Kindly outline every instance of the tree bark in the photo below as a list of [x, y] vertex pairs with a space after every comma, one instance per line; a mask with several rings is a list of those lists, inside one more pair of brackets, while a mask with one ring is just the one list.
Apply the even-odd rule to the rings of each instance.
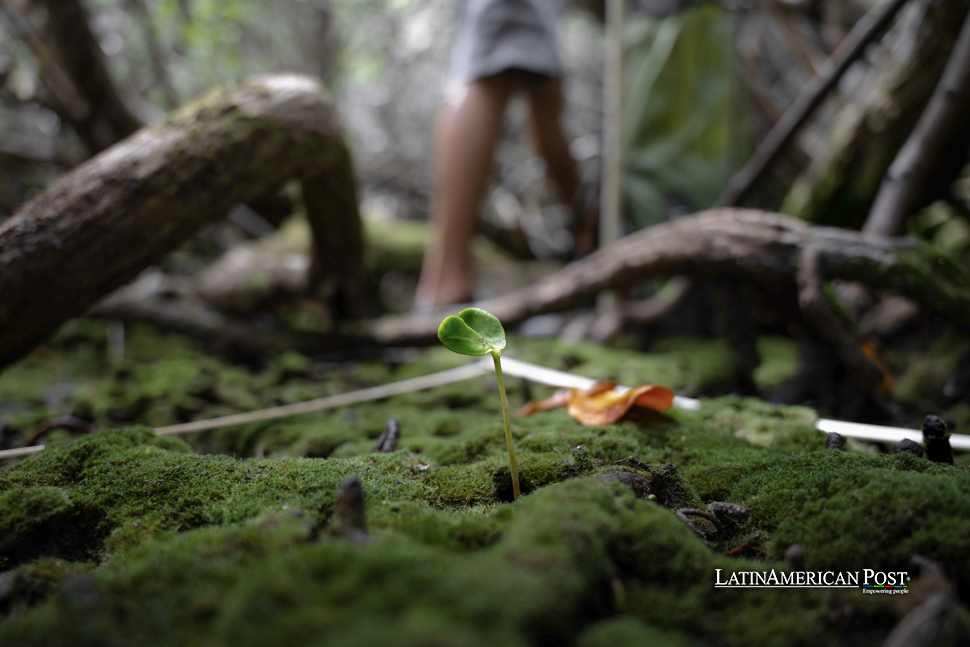
[[[104, 296], [134, 278], [143, 269], [155, 263], [206, 224], [224, 216], [233, 204], [270, 195], [289, 179], [307, 179], [331, 173], [349, 183], [353, 179], [336, 109], [324, 90], [315, 80], [295, 74], [252, 79], [211, 93], [169, 116], [160, 124], [142, 130], [68, 174], [0, 226], [0, 367], [16, 360], [56, 329], [62, 321], [82, 314]], [[360, 230], [357, 207], [338, 195], [339, 213], [333, 218], [345, 218], [347, 231]], [[342, 240], [315, 240], [316, 254], [352, 244]]]
[[871, 208], [883, 176], [919, 119], [941, 77], [970, 6], [969, 0], [911, 0], [878, 50], [871, 51], [871, 69], [861, 76], [837, 115], [821, 153], [791, 187], [781, 211], [820, 224], [860, 228]]
[[953, 136], [966, 125], [970, 111], [970, 18], [968, 16], [941, 80], [915, 128], [887, 172], [863, 230], [869, 233], [885, 235], [897, 235], [902, 231], [906, 217], [918, 208], [932, 174], [938, 170]]
[[343, 157], [332, 171], [304, 179], [302, 183], [303, 200], [314, 243], [310, 270], [308, 278], [311, 290], [328, 301], [337, 320], [361, 318], [367, 274], [363, 252], [364, 247], [363, 232], [358, 218], [347, 218], [346, 213], [357, 213], [358, 197], [352, 162], [349, 151], [343, 148]]
[[[896, 292], [932, 311], [946, 315], [957, 327], [970, 332], [970, 276], [941, 255], [911, 239], [877, 236], [849, 230], [814, 226], [789, 216], [750, 210], [716, 209], [635, 233], [535, 283], [498, 298], [474, 304], [496, 315], [508, 327], [533, 316], [574, 306], [605, 290], [618, 289], [645, 279], [666, 276], [686, 276], [747, 283], [783, 300], [797, 294], [801, 317], [816, 337], [823, 338], [862, 388], [879, 398], [886, 396], [886, 376], [866, 355], [861, 338], [848, 318], [843, 317], [826, 284], [836, 279], [860, 282], [872, 288]], [[272, 334], [256, 331], [250, 336], [252, 325], [216, 312], [199, 300], [194, 286], [180, 300], [166, 302], [163, 288], [147, 294], [134, 294], [128, 289], [111, 297], [92, 311], [95, 316], [141, 321], [175, 329], [222, 345], [239, 346], [249, 350], [291, 348], [314, 353], [336, 350], [429, 345], [435, 343], [441, 318], [452, 311], [378, 319], [358, 336], [303, 334], [282, 329]], [[741, 371], [749, 371], [756, 352], [751, 346], [739, 359]], [[738, 337], [746, 334], [742, 327], [733, 332]], [[225, 267], [219, 273], [224, 276], [231, 268]]]

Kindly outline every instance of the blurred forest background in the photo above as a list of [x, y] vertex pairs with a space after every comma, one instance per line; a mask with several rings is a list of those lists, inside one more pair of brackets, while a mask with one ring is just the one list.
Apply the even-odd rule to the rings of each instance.
[[[259, 73], [298, 71], [323, 78], [334, 92], [351, 141], [368, 216], [422, 220], [428, 212], [432, 131], [447, 79], [453, 6], [446, 0], [287, 0], [270, 4], [229, 0], [88, 0], [89, 25], [109, 76], [104, 82], [84, 80], [82, 44], [46, 10], [76, 3], [3, 0], [0, 37], [0, 219], [61, 174], [131, 131], [133, 122], [150, 123], [213, 86]], [[729, 175], [777, 121], [803, 86], [823, 68], [840, 41], [877, 0], [754, 0], [702, 6], [689, 2], [633, 2], [626, 28], [627, 213], [638, 228], [711, 205]], [[887, 166], [907, 129], [890, 127], [912, 119], [929, 96], [960, 23], [941, 20], [964, 9], [959, 1], [948, 10], [929, 0], [913, 0], [888, 36], [869, 49], [774, 167], [751, 203], [832, 224], [858, 227], [881, 175], [874, 167], [854, 169], [833, 141], [833, 127], [841, 128], [842, 147], [854, 146], [856, 162]], [[525, 110], [521, 105], [509, 113], [506, 141], [499, 152], [496, 179], [485, 209], [486, 232], [520, 256], [558, 257], [570, 247], [565, 215], [543, 184], [543, 169], [524, 132]], [[562, 38], [568, 71], [567, 128], [574, 137], [573, 150], [591, 178], [597, 173], [602, 123], [603, 31], [595, 11], [570, 11]], [[913, 221], [912, 227], [958, 254], [970, 246], [970, 230], [965, 215], [970, 183], [963, 178], [946, 201]], [[116, 98], [83, 96], [95, 91], [116, 97], [131, 114], [117, 116], [115, 125], [93, 133], [82, 102], [114, 103]], [[841, 175], [838, 163], [848, 171], [822, 188], [818, 177]]]
[[[433, 132], [447, 82], [454, 6], [447, 0], [284, 0], [268, 3], [217, 0], [0, 0], [0, 223], [72, 168], [214, 87], [256, 75], [292, 71], [322, 78], [333, 95], [354, 161], [367, 246], [367, 315], [376, 316], [408, 312], [427, 232]], [[894, 7], [887, 29], [878, 30], [805, 122], [738, 199], [727, 203], [787, 213], [810, 223], [860, 230], [865, 223], [883, 178], [935, 93], [970, 7], [966, 0], [729, 0], [717, 3], [669, 0], [628, 1], [623, 37], [624, 232], [647, 228], [716, 205], [729, 180], [813, 84], [830, 73], [840, 46], [885, 7]], [[222, 311], [283, 321], [289, 330], [320, 331], [334, 311], [298, 298], [281, 305], [269, 297], [302, 290], [310, 244], [297, 182], [273, 198], [234, 207], [227, 218], [206, 226], [160, 264], [165, 281], [187, 276], [197, 283], [192, 292]], [[477, 249], [486, 296], [497, 294], [557, 271], [571, 252], [570, 213], [555, 200], [527, 134], [525, 104], [514, 103], [483, 212], [483, 241]], [[947, 317], [891, 293], [864, 291], [851, 282], [833, 281], [831, 286], [868, 342], [864, 353], [887, 374], [882, 388], [915, 409], [962, 401], [970, 384], [970, 360], [963, 337], [952, 335]], [[604, 27], [602, 3], [583, 1], [565, 17], [562, 42], [567, 69], [566, 126], [585, 178], [595, 183], [600, 174], [604, 116]], [[970, 132], [964, 119], [952, 124], [936, 170], [902, 229], [883, 234], [914, 234], [963, 269], [970, 258]], [[667, 307], [625, 314], [641, 327], [627, 344], [646, 349], [668, 333], [730, 336], [712, 314], [722, 306], [720, 285], [654, 282], [639, 288], [638, 296], [675, 293]], [[754, 328], [741, 336], [777, 335], [801, 345], [801, 358], [828, 353], [783, 303], [741, 286], [743, 309], [754, 312]], [[897, 408], [839, 405], [844, 374], [830, 366], [823, 371], [829, 395], [817, 394], [818, 367], [804, 368], [802, 385], [772, 398], [814, 405], [852, 417], [906, 418]], [[535, 321], [527, 332], [609, 340], [621, 329], [560, 319]], [[726, 379], [713, 391], [755, 392], [749, 379]], [[268, 276], [261, 292], [238, 276]], [[742, 376], [759, 363], [756, 353], [738, 364]], [[101, 317], [114, 321], [121, 315], [101, 310]]]

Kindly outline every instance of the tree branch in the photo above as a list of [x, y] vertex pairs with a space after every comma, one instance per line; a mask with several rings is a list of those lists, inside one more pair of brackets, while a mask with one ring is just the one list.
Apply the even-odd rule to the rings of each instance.
[[[297, 74], [257, 78], [214, 91], [169, 116], [162, 124], [144, 129], [72, 171], [0, 226], [0, 367], [24, 355], [65, 320], [82, 314], [100, 299], [158, 261], [203, 226], [223, 216], [233, 204], [273, 194], [286, 180], [318, 176], [331, 171], [347, 179], [347, 155], [338, 116], [329, 96], [315, 80]], [[346, 240], [315, 241], [314, 250], [350, 245]], [[349, 231], [360, 226], [356, 209], [341, 212], [356, 224], [345, 224]]]
[[[737, 209], [715, 209], [634, 233], [535, 283], [502, 296], [475, 305], [491, 312], [510, 327], [536, 314], [567, 309], [604, 290], [618, 289], [648, 278], [679, 275], [739, 279], [775, 294], [796, 289], [804, 249], [814, 249], [820, 280], [830, 281], [837, 278], [862, 282], [874, 288], [897, 292], [933, 311], [947, 314], [956, 325], [970, 331], [970, 277], [942, 256], [912, 240], [874, 236], [837, 228], [815, 227], [799, 219], [760, 211]], [[416, 345], [434, 343], [442, 313], [387, 318], [373, 323], [371, 333], [377, 342], [386, 345]]]

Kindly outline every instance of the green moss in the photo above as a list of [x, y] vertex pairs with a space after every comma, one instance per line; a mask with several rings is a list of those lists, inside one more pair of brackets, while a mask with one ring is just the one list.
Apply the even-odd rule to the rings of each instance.
[[793, 340], [781, 337], [772, 336], [759, 338], [757, 346], [762, 361], [753, 374], [753, 378], [759, 389], [763, 392], [767, 392], [776, 387], [794, 374], [798, 368], [800, 361], [800, 354], [797, 343]]
[[0, 527], [5, 531], [0, 538], [0, 552], [5, 552], [16, 548], [28, 541], [39, 529], [63, 516], [71, 509], [72, 503], [67, 493], [57, 487], [24, 487], [10, 490], [0, 495]]
[[[705, 401], [700, 412], [672, 411], [666, 425], [583, 427], [560, 409], [512, 422], [525, 497], [513, 505], [496, 383], [491, 375], [444, 387], [337, 410], [219, 430], [181, 440], [155, 436], [147, 427], [131, 427], [59, 443], [0, 472], [0, 569], [36, 575], [36, 594], [19, 593], [0, 627], [0, 644], [133, 644], [412, 644], [416, 645], [712, 643], [730, 645], [829, 644], [850, 634], [860, 644], [879, 644], [899, 616], [892, 607], [857, 592], [799, 591], [796, 596], [753, 590], [731, 595], [713, 588], [714, 569], [767, 569], [767, 561], [729, 558], [721, 554], [761, 531], [760, 546], [776, 568], [791, 543], [803, 545], [811, 569], [904, 568], [912, 551], [938, 559], [963, 587], [970, 579], [964, 557], [970, 549], [970, 471], [910, 457], [826, 451], [811, 410], [731, 397]], [[130, 352], [138, 363], [100, 374], [94, 354], [89, 371], [98, 408], [117, 407], [135, 393], [150, 403], [136, 418], [178, 418], [179, 397], [199, 398], [204, 404], [197, 417], [343, 391], [449, 368], [462, 362], [446, 351], [428, 351], [406, 365], [323, 366], [298, 355], [283, 356], [257, 369], [236, 368], [182, 340], [166, 350], [160, 339], [134, 328]], [[513, 340], [519, 357], [598, 378], [617, 376], [627, 384], [657, 382], [680, 388], [707, 382], [721, 359], [718, 343], [673, 342], [648, 355], [585, 344]], [[709, 546], [677, 519], [672, 508], [702, 506], [728, 500], [751, 508], [750, 516]], [[338, 487], [352, 473], [363, 482], [370, 542], [353, 546], [331, 531]], [[639, 499], [619, 482], [599, 478], [618, 471], [636, 472], [652, 484], [659, 503]], [[402, 424], [398, 451], [373, 455], [375, 440], [390, 417]], [[507, 384], [513, 407], [551, 392], [511, 378]], [[43, 367], [75, 357], [85, 342], [36, 359]], [[631, 455], [651, 465], [650, 474], [618, 461]], [[793, 357], [780, 343], [775, 362], [791, 366]]]
[[[368, 265], [375, 274], [379, 276], [389, 271], [395, 271], [416, 276], [419, 272], [425, 248], [430, 244], [433, 233], [427, 223], [394, 219], [365, 218], [364, 223]], [[486, 239], [478, 237], [473, 241], [472, 252], [478, 265], [493, 265], [511, 262], [510, 256]]]
[[705, 403], [704, 415], [716, 426], [752, 443], [782, 449], [795, 449], [791, 444], [798, 445], [802, 439], [807, 440], [807, 448], [817, 448], [819, 433], [813, 428], [818, 416], [813, 410], [802, 407], [783, 406], [773, 405], [754, 398], [741, 398], [729, 397]]
[[0, 575], [0, 618], [15, 612], [20, 612], [47, 599], [59, 583], [67, 576], [88, 573], [93, 570], [93, 564], [77, 564], [58, 559], [43, 558], [11, 570]]
[[798, 543], [805, 547], [807, 567], [813, 569], [837, 568], [851, 570], [866, 568], [907, 570], [911, 554], [920, 554], [947, 564], [960, 581], [970, 580], [970, 567], [964, 557], [970, 550], [970, 521], [964, 513], [970, 503], [970, 474], [966, 469], [939, 465], [907, 454], [870, 456], [834, 451], [821, 451], [796, 456], [778, 457], [749, 470], [737, 480], [730, 494], [733, 499], [748, 501], [756, 512], [752, 523], [772, 529], [770, 552], [779, 555], [791, 544]]
[[619, 647], [649, 645], [663, 645], [667, 647], [689, 647], [698, 643], [678, 633], [660, 630], [655, 627], [650, 626], [635, 618], [627, 616], [618, 616], [594, 623], [579, 637], [578, 647]]
[[[755, 565], [715, 555], [669, 512], [654, 504], [637, 500], [620, 485], [575, 480], [536, 491], [504, 515], [502, 534], [487, 546], [444, 548], [395, 529], [379, 532], [366, 545], [356, 546], [341, 540], [314, 541], [306, 520], [283, 514], [266, 514], [247, 523], [165, 535], [109, 562], [90, 577], [62, 588], [52, 601], [0, 624], [0, 638], [15, 642], [30, 634], [37, 644], [56, 644], [64, 636], [80, 642], [97, 638], [107, 644], [308, 644], [326, 636], [327, 644], [484, 645], [533, 644], [536, 640], [564, 642], [621, 603], [631, 620], [591, 626], [583, 641], [601, 640], [607, 635], [671, 637], [670, 630], [682, 631], [699, 640], [751, 645], [771, 644], [772, 632], [783, 632], [790, 644], [809, 644], [837, 628], [838, 622], [822, 613], [828, 594], [808, 592], [799, 607], [785, 606], [765, 594], [724, 596], [709, 585], [713, 567], [731, 570]], [[758, 623], [754, 627], [730, 619], [741, 615]]]

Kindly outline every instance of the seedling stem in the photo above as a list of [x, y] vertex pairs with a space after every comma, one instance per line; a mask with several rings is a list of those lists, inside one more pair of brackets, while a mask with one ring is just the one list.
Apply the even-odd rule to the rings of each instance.
[[505, 433], [508, 449], [510, 469], [513, 486], [514, 500], [518, 499], [521, 493], [510, 422], [510, 412], [505, 388], [500, 356], [506, 346], [506, 335], [500, 321], [492, 314], [476, 308], [469, 308], [462, 311], [456, 316], [450, 316], [444, 319], [438, 329], [438, 337], [445, 347], [456, 353], [472, 356], [483, 356], [490, 353], [493, 358], [498, 386], [501, 397]]
[[505, 430], [505, 434], [507, 443], [513, 488], [514, 498], [516, 500], [520, 497], [521, 493], [510, 421], [510, 412], [504, 383], [504, 379], [501, 365], [500, 352], [491, 352], [494, 362], [498, 387], [501, 397]]

